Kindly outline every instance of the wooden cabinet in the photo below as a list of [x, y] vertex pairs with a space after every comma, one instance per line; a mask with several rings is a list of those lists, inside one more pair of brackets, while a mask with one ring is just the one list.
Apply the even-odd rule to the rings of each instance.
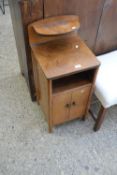
[[[28, 0], [20, 0], [19, 2], [20, 10], [21, 8], [22, 21], [24, 26], [23, 26], [26, 30], [27, 28], [27, 24], [28, 25], [32, 22], [33, 22], [39, 19], [43, 18], [43, 0], [32, 0], [34, 1]], [[25, 31], [27, 34], [27, 30]]]
[[[37, 33], [37, 29], [35, 32], [35, 25], [37, 26], [38, 21], [36, 24], [34, 23], [29, 26], [29, 37], [30, 45], [32, 53], [33, 67], [34, 77], [36, 89], [36, 95], [38, 103], [40, 104], [43, 111], [49, 127], [49, 132], [53, 131], [52, 130], [53, 126], [72, 120], [78, 118], [87, 118], [87, 112], [89, 108], [91, 97], [93, 90], [95, 79], [99, 65], [99, 62], [91, 51], [80, 38], [77, 34], [73, 35], [69, 32], [69, 36], [67, 35], [58, 38], [56, 35], [53, 40], [51, 35], [51, 40], [48, 40], [48, 37], [45, 36], [40, 45], [39, 38], [41, 37]], [[56, 30], [58, 36], [58, 31], [62, 32], [61, 31], [61, 22], [58, 22], [59, 26]], [[48, 27], [48, 31], [50, 30]], [[37, 37], [37, 39], [33, 39]], [[62, 27], [63, 29], [63, 22]]]
[[117, 0], [106, 0], [104, 6], [102, 16], [100, 22], [97, 38], [96, 42], [95, 51], [96, 54], [100, 54], [105, 53], [109, 51], [111, 51], [115, 49], [117, 49]]
[[73, 120], [71, 119], [81, 118], [86, 114], [86, 110], [89, 96], [91, 89], [91, 84], [83, 86], [80, 87], [67, 92], [62, 92], [55, 95], [53, 95], [52, 106], [52, 111], [53, 123], [54, 125], [62, 123], [66, 121]]

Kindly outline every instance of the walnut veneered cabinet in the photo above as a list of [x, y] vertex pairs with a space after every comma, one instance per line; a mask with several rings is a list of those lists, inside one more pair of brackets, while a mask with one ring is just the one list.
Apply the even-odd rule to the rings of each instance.
[[[38, 34], [39, 30], [34, 30], [35, 22], [28, 27], [30, 45], [31, 49], [33, 66], [34, 77], [36, 89], [36, 96], [37, 100], [41, 107], [43, 111], [49, 127], [49, 132], [51, 132], [53, 127], [60, 124], [77, 118], [81, 118], [86, 119], [87, 115], [94, 86], [96, 76], [99, 65], [100, 65], [98, 61], [95, 56], [80, 38], [75, 31], [71, 33], [63, 35], [55, 36], [42, 36]], [[59, 29], [60, 33], [61, 31], [60, 25]], [[58, 22], [58, 25], [62, 24]], [[55, 30], [58, 32], [58, 29]], [[38, 23], [37, 21], [36, 27]], [[63, 23], [62, 28], [63, 30]]]
[[[49, 131], [51, 133], [53, 126], [72, 120], [78, 118], [86, 118], [90, 103], [90, 99], [92, 94], [96, 75], [99, 65], [99, 63], [94, 56], [83, 43], [78, 36], [76, 37], [71, 37], [66, 39], [61, 39], [58, 41], [50, 41], [39, 46], [32, 46], [32, 56], [34, 71], [34, 76], [36, 88], [36, 92], [37, 100], [41, 107], [45, 115], [47, 122], [48, 120]], [[76, 45], [80, 45], [77, 51]], [[64, 47], [63, 42], [65, 45]], [[53, 49], [53, 53], [52, 50], [50, 50]]]

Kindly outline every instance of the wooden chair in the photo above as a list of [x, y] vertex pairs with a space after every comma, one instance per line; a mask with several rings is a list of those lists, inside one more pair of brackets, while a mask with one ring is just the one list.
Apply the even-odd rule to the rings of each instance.
[[101, 108], [98, 115], [94, 128], [94, 132], [95, 131], [99, 130], [103, 121], [104, 120], [107, 109], [112, 106], [117, 104], [117, 50], [112, 52], [111, 52], [97, 57], [100, 62], [101, 62], [101, 66], [100, 66], [96, 81], [95, 92], [96, 97], [98, 98], [101, 103]]

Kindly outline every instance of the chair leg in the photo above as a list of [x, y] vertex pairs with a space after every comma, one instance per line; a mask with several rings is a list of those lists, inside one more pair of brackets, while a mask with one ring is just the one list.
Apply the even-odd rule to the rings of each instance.
[[101, 108], [98, 115], [94, 128], [94, 131], [98, 131], [100, 128], [102, 123], [103, 123], [105, 116], [105, 112], [106, 114], [107, 109], [102, 106], [101, 107]]

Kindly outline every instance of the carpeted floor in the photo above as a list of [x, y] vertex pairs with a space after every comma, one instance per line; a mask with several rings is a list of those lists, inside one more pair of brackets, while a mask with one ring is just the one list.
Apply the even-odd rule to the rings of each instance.
[[37, 104], [32, 102], [31, 101], [27, 86], [25, 81], [23, 77], [21, 76], [18, 61], [17, 51], [16, 50], [14, 37], [10, 17], [9, 10], [7, 7], [6, 11], [7, 11], [5, 16], [3, 16], [0, 11], [0, 175], [117, 175], [117, 106], [113, 107], [109, 109], [104, 123], [100, 131], [95, 133], [92, 129], [94, 124], [93, 118], [89, 117], [85, 122], [78, 120], [64, 124], [55, 128], [53, 134], [48, 134], [47, 125], [45, 121], [41, 110]]

